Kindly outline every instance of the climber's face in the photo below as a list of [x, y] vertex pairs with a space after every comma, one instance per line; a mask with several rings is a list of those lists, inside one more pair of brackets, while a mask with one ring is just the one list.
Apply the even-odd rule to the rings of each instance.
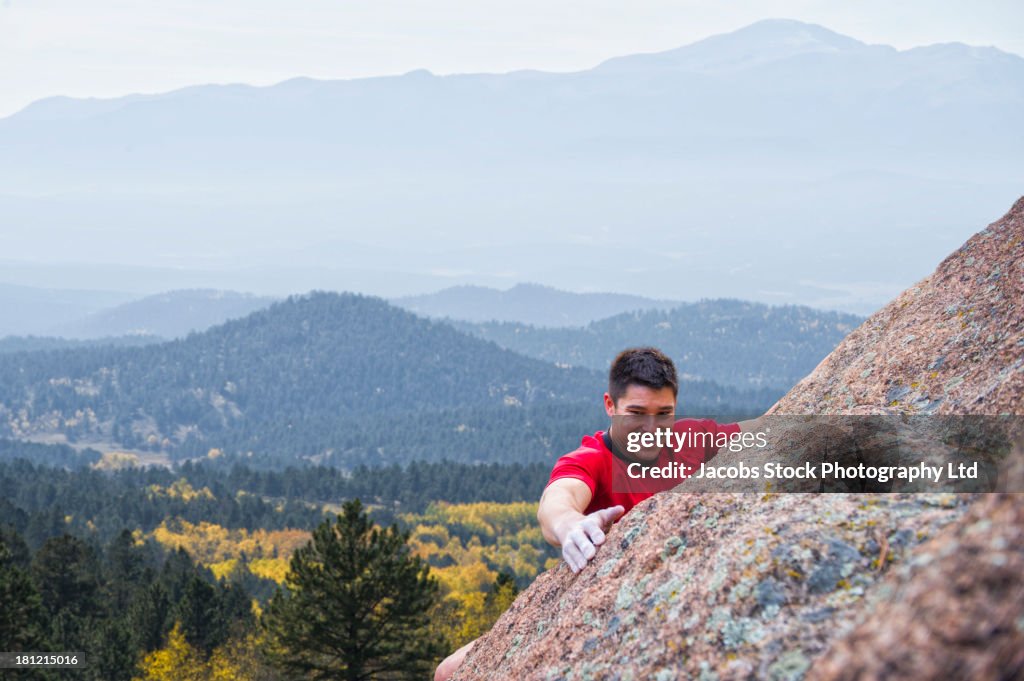
[[[630, 432], [653, 432], [658, 429], [671, 429], [675, 418], [676, 397], [670, 387], [655, 389], [637, 384], [630, 384], [618, 400], [613, 400], [608, 392], [604, 394], [605, 408], [612, 421], [609, 432], [618, 447], [625, 451]], [[644, 462], [656, 460], [662, 448], [650, 447], [631, 454], [636, 458]]]

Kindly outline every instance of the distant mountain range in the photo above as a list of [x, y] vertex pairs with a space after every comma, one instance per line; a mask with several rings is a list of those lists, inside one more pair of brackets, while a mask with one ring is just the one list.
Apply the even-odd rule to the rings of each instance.
[[229, 291], [207, 290], [183, 290], [153, 295], [95, 312], [87, 316], [51, 327], [48, 331], [57, 336], [82, 339], [90, 339], [127, 335], [153, 336], [169, 339], [185, 336], [192, 332], [201, 331], [230, 319], [243, 317], [256, 310], [269, 306], [276, 299]]
[[140, 298], [127, 293], [85, 290], [60, 290], [0, 284], [0, 352], [80, 346], [82, 341], [94, 341], [92, 345], [105, 343], [136, 345], [185, 336], [194, 331], [201, 331], [230, 319], [241, 317], [271, 304], [275, 299], [230, 291], [208, 290], [186, 290], [170, 291]]
[[668, 310], [637, 310], [597, 321], [580, 328], [545, 328], [510, 322], [469, 323], [452, 322], [457, 328], [525, 355], [562, 365], [580, 366], [606, 372], [612, 359], [620, 349], [631, 346], [654, 345], [673, 357], [681, 376], [694, 380], [705, 380], [739, 388], [777, 388], [783, 393], [811, 371], [851, 331], [863, 322], [863, 317], [796, 306], [770, 306], [738, 300], [718, 299], [681, 304]]
[[439, 76], [420, 70], [398, 76], [336, 81], [295, 79], [269, 87], [215, 84], [107, 100], [46, 99], [0, 121], [0, 212], [19, 229], [4, 237], [5, 279], [16, 284], [45, 279], [53, 287], [131, 288], [136, 293], [195, 287], [254, 291], [269, 296], [308, 289], [359, 290], [396, 298], [462, 283], [505, 288], [514, 281], [532, 281], [569, 290], [612, 291], [674, 301], [724, 297], [869, 313], [917, 278], [1020, 193], [1024, 144], [1024, 59], [1001, 51], [954, 43], [903, 50], [867, 44], [808, 23], [770, 20], [666, 52], [623, 56], [576, 73], [517, 72]]
[[0, 283], [0, 338], [9, 335], [45, 334], [55, 325], [131, 300], [135, 296], [130, 293], [113, 291], [77, 290], [52, 289]]
[[653, 309], [669, 309], [680, 305], [679, 301], [656, 300], [638, 296], [609, 293], [573, 293], [535, 284], [518, 284], [507, 290], [502, 290], [479, 286], [460, 286], [452, 287], [430, 294], [393, 298], [392, 303], [420, 315], [474, 322], [504, 321], [521, 323], [544, 327], [582, 326], [627, 311]]
[[[577, 445], [579, 435], [606, 422], [599, 399], [606, 386], [604, 373], [584, 368], [566, 368], [520, 355], [458, 331], [448, 324], [421, 318], [378, 299], [350, 294], [316, 293], [284, 301], [180, 340], [142, 347], [93, 347], [0, 355], [0, 436], [23, 439], [62, 436], [68, 440], [171, 453], [173, 457], [204, 456], [211, 448], [276, 456], [283, 464], [299, 456], [341, 465], [447, 458], [466, 460], [546, 460]], [[778, 396], [774, 390], [742, 391], [702, 381], [688, 381], [681, 387], [689, 396], [688, 413], [732, 414], [760, 412]]]

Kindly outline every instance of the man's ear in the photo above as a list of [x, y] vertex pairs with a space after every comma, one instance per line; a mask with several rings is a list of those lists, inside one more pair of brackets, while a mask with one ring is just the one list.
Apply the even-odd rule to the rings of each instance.
[[615, 407], [614, 401], [608, 392], [604, 392], [604, 403], [606, 410], [607, 415], [610, 417], [614, 415]]

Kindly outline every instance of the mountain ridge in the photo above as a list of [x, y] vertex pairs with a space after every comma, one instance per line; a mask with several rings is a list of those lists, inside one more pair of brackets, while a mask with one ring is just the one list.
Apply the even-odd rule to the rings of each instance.
[[681, 376], [710, 380], [735, 387], [772, 386], [782, 392], [805, 375], [851, 331], [863, 321], [864, 317], [797, 306], [771, 306], [732, 299], [716, 298], [681, 304], [675, 307], [632, 310], [594, 321], [580, 328], [546, 328], [511, 322], [469, 323], [452, 322], [457, 328], [525, 355], [562, 365], [581, 366], [605, 372], [618, 350], [627, 346], [652, 345], [659, 347], [674, 359]]
[[[40, 266], [47, 262], [110, 263], [112, 253], [140, 268], [169, 267], [160, 289], [204, 286], [282, 294], [286, 275], [303, 289], [346, 289], [393, 295], [432, 291], [447, 285], [535, 281], [566, 290], [610, 290], [680, 301], [714, 296], [871, 312], [966, 238], [965, 225], [977, 224], [1016, 195], [1024, 146], [1016, 121], [1024, 117], [1024, 59], [983, 50], [940, 49], [906, 52], [868, 48], [801, 52], [798, 25], [796, 54], [778, 60], [790, 47], [742, 47], [711, 56], [732, 63], [748, 51], [758, 57], [745, 66], [714, 71], [638, 67], [627, 72], [598, 68], [568, 73], [458, 74], [437, 77], [420, 71], [386, 78], [333, 81], [294, 80], [268, 87], [212, 86], [110, 103], [86, 103], [80, 117], [66, 100], [0, 122], [1, 213], [26, 226], [9, 245], [4, 258]], [[73, 288], [91, 276], [75, 268]], [[56, 272], [65, 287], [73, 270]], [[370, 234], [379, 248], [360, 247]], [[145, 236], [134, 227], [146, 215]]]
[[529, 323], [545, 327], [581, 326], [587, 323], [635, 309], [665, 309], [678, 306], [681, 302], [630, 295], [601, 292], [571, 292], [526, 281], [504, 290], [484, 286], [462, 285], [445, 288], [435, 293], [391, 298], [392, 303], [416, 313], [432, 317], [466, 321], [509, 321]]
[[[663, 68], [689, 68], [702, 72], [713, 72], [721, 68], [732, 69], [810, 53], [835, 52], [879, 48], [894, 52], [900, 51], [888, 46], [872, 46], [819, 25], [786, 19], [766, 19], [727, 33], [716, 35], [676, 48], [652, 53], [615, 57], [598, 64], [595, 69], [628, 69], [638, 64]], [[699, 61], [715, 51], [730, 54], [724, 61], [720, 55], [711, 64]], [[774, 48], [775, 52], [766, 56], [767, 48]], [[760, 59], [750, 52], [761, 51]]]
[[210, 289], [181, 289], [142, 297], [116, 306], [102, 309], [81, 318], [52, 326], [46, 330], [50, 334], [67, 338], [92, 339], [108, 336], [147, 335], [168, 339], [185, 336], [194, 331], [201, 331], [230, 319], [244, 316], [258, 309], [268, 306], [277, 299], [247, 293]]
[[[41, 120], [59, 120], [64, 110], [70, 118], [80, 115], [67, 109], [73, 103], [81, 102], [95, 113], [110, 111], [110, 104], [121, 101], [125, 104], [155, 101], [177, 94], [190, 95], [222, 88], [224, 92], [240, 92], [246, 90], [267, 90], [281, 87], [292, 90], [306, 88], [325, 83], [428, 77], [439, 79], [454, 77], [555, 75], [580, 74], [627, 65], [629, 60], [654, 58], [658, 61], [667, 61], [690, 52], [698, 52], [751, 37], [769, 44], [800, 45], [799, 36], [811, 38], [803, 43], [827, 46], [833, 51], [842, 51], [880, 48], [893, 53], [906, 54], [915, 51], [922, 54], [931, 51], [983, 52], [988, 55], [1004, 56], [1024, 61], [1024, 57], [992, 46], [976, 46], [956, 41], [925, 44], [901, 50], [887, 45], [866, 43], [818, 24], [783, 18], [767, 18], [739, 28], [664, 50], [615, 56], [601, 61], [591, 67], [573, 71], [547, 71], [539, 69], [516, 69], [506, 72], [462, 72], [438, 75], [425, 68], [417, 68], [402, 73], [339, 79], [296, 76], [263, 87], [241, 83], [211, 84], [196, 84], [157, 93], [134, 93], [113, 97], [73, 97], [61, 95], [43, 98], [0, 120], [16, 117]], [[807, 52], [792, 52], [789, 56]]]
[[[512, 455], [541, 460], [572, 447], [580, 429], [597, 422], [606, 379], [602, 373], [582, 368], [564, 368], [518, 354], [460, 332], [444, 322], [426, 319], [371, 296], [317, 292], [293, 297], [185, 338], [134, 348], [104, 346], [0, 354], [0, 435], [20, 439], [60, 436], [109, 446], [168, 453], [175, 458], [199, 458], [215, 448], [234, 453], [272, 454], [283, 464], [298, 457], [346, 467], [445, 456], [462, 460], [487, 460]], [[682, 383], [694, 410], [744, 410], [775, 400], [773, 391], [742, 391], [692, 379]]]

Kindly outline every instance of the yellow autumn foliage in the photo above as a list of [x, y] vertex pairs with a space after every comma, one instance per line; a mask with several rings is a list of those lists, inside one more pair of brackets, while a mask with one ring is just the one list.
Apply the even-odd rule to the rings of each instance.
[[164, 496], [172, 498], [179, 498], [187, 502], [192, 501], [198, 498], [203, 498], [213, 500], [214, 496], [208, 488], [204, 487], [197, 491], [191, 485], [185, 478], [180, 478], [170, 485], [166, 487], [154, 484], [147, 488], [150, 496]]
[[115, 451], [103, 453], [100, 460], [91, 465], [92, 468], [98, 470], [117, 470], [139, 466], [139, 459], [137, 455], [128, 452]]
[[152, 533], [153, 538], [166, 547], [173, 549], [181, 545], [193, 558], [206, 565], [241, 557], [243, 553], [250, 559], [259, 558], [289, 558], [294, 551], [310, 540], [310, 532], [302, 530], [255, 530], [251, 532], [243, 528], [229, 530], [217, 524], [204, 522], [193, 524], [179, 518], [171, 518], [163, 521]]
[[169, 635], [165, 646], [146, 655], [141, 664], [142, 676], [136, 677], [132, 681], [206, 681], [208, 677], [203, 659], [199, 652], [187, 642], [181, 630], [180, 623], [176, 622]]
[[249, 561], [248, 568], [253, 574], [263, 578], [273, 580], [279, 584], [283, 584], [289, 569], [290, 560], [287, 558], [258, 558]]
[[421, 514], [403, 514], [402, 519], [410, 529], [409, 545], [413, 553], [431, 564], [431, 573], [440, 582], [443, 599], [436, 613], [436, 627], [446, 636], [454, 649], [486, 632], [513, 600], [514, 588], [508, 584], [492, 594], [499, 571], [525, 581], [533, 580], [540, 571], [557, 563], [541, 533], [536, 520], [537, 504], [528, 502], [508, 503], [482, 502], [466, 504], [434, 502]]
[[232, 559], [213, 563], [208, 566], [218, 580], [229, 576], [236, 567], [238, 563], [238, 559]]
[[452, 594], [461, 595], [483, 593], [488, 589], [497, 577], [497, 573], [492, 571], [482, 562], [476, 562], [465, 565], [458, 565], [442, 568], [431, 568], [431, 574], [438, 578], [443, 594]]
[[495, 538], [497, 535], [515, 533], [525, 528], [536, 527], [537, 504], [532, 502], [501, 503], [493, 502], [482, 502], [463, 504], [452, 504], [445, 502], [434, 502], [429, 505], [422, 515], [408, 514], [402, 517], [408, 521], [415, 519], [425, 525], [458, 526], [482, 538]]
[[488, 621], [485, 610], [486, 602], [486, 594], [482, 592], [460, 594], [454, 599], [458, 605], [458, 612], [461, 620], [452, 633], [456, 644], [461, 646], [465, 642], [476, 639], [488, 630], [492, 623]]
[[406, 514], [401, 517], [411, 527], [410, 544], [412, 552], [431, 563], [434, 573], [454, 592], [465, 592], [462, 574], [452, 567], [467, 568], [474, 565], [487, 565], [492, 579], [500, 570], [521, 579], [532, 580], [546, 565], [548, 548], [536, 521], [537, 504], [528, 502], [507, 503], [485, 502], [466, 504], [452, 504], [435, 501], [421, 514]]
[[[428, 562], [441, 587], [442, 602], [438, 606], [436, 626], [456, 647], [485, 633], [512, 601], [514, 588], [510, 584], [493, 593], [499, 572], [509, 573], [521, 581], [531, 581], [539, 572], [557, 563], [536, 525], [536, 503], [494, 503], [452, 504], [441, 502], [431, 504], [422, 514], [404, 514], [401, 519], [411, 528], [409, 543], [411, 551]], [[283, 584], [287, 576], [292, 553], [311, 539], [310, 532], [297, 530], [278, 531], [230, 529], [208, 522], [193, 524], [179, 518], [167, 519], [151, 533], [154, 539], [170, 549], [182, 546], [198, 561], [210, 567], [219, 579], [242, 566], [253, 574]], [[247, 678], [244, 671], [232, 666], [240, 653], [218, 655], [216, 650], [198, 677], [149, 675], [146, 679], [167, 678], [210, 679]], [[189, 661], [188, 650], [172, 637], [165, 648], [150, 655], [147, 670], [157, 674], [168, 665], [167, 660]], [[172, 494], [191, 499], [203, 494], [177, 483], [155, 493]]]
[[258, 650], [262, 643], [263, 635], [249, 634], [243, 638], [229, 640], [222, 646], [214, 650], [208, 663], [209, 681], [253, 681], [267, 677], [263, 671]]
[[133, 681], [253, 681], [267, 676], [261, 665], [258, 649], [262, 639], [256, 634], [250, 634], [241, 638], [231, 639], [213, 651], [207, 659], [196, 649], [188, 643], [181, 631], [180, 623], [176, 622], [169, 635], [165, 646], [146, 655], [140, 665], [141, 675], [134, 677]]
[[509, 582], [488, 593], [480, 591], [465, 593], [450, 593], [438, 608], [439, 617], [436, 624], [448, 638], [450, 645], [455, 649], [479, 637], [488, 631], [496, 620], [511, 604], [515, 597], [514, 586]]

